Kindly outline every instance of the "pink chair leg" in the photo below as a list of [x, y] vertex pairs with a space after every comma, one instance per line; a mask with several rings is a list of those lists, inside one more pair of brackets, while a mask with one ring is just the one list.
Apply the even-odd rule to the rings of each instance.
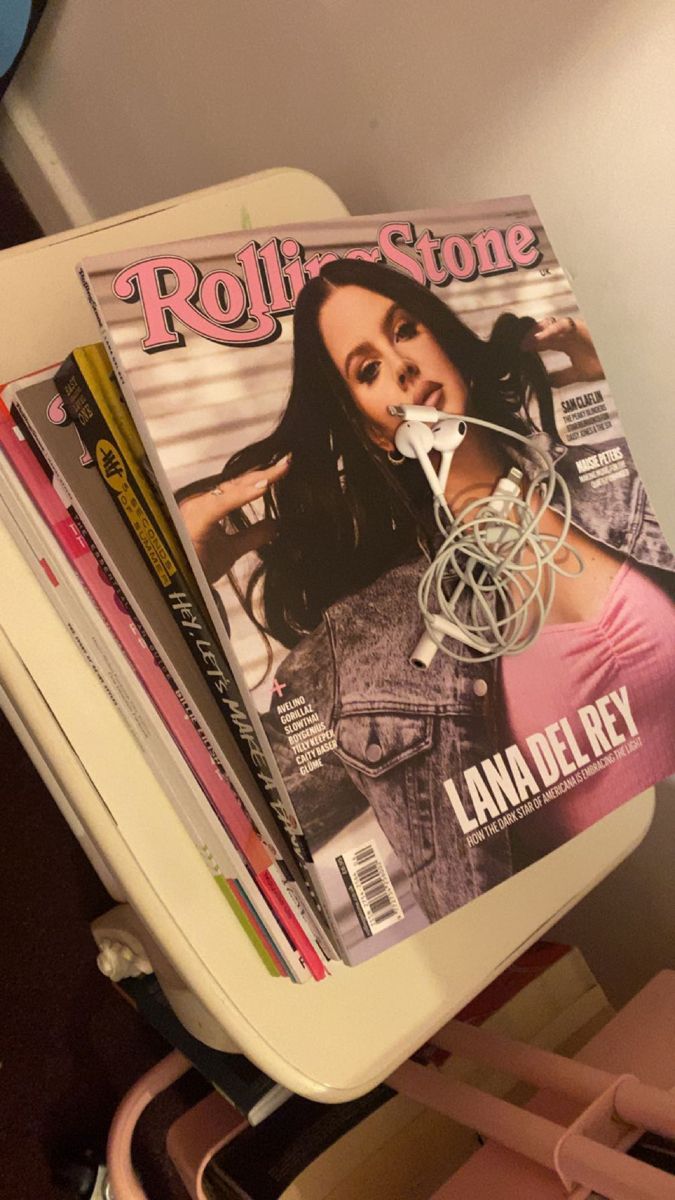
[[537, 1087], [548, 1087], [588, 1104], [610, 1087], [617, 1084], [614, 1100], [617, 1116], [628, 1124], [645, 1127], [667, 1138], [675, 1138], [675, 1098], [660, 1089], [646, 1084], [630, 1075], [618, 1076], [614, 1073], [588, 1065], [524, 1043], [520, 1043], [488, 1030], [453, 1020], [434, 1036], [433, 1042], [444, 1049], [501, 1070]]
[[209, 1159], [221, 1148], [248, 1126], [248, 1122], [222, 1095], [214, 1091], [175, 1121], [169, 1129], [166, 1140], [167, 1152], [192, 1200], [205, 1200], [202, 1184], [203, 1174]]
[[133, 1133], [140, 1115], [154, 1098], [173, 1083], [191, 1068], [191, 1064], [179, 1051], [173, 1051], [142, 1076], [126, 1095], [116, 1110], [109, 1133], [107, 1145], [107, 1169], [112, 1190], [116, 1200], [148, 1200], [133, 1169], [131, 1154], [131, 1145]]
[[561, 1189], [561, 1196], [569, 1195], [584, 1200], [592, 1193], [606, 1197], [610, 1200], [672, 1200], [675, 1195], [675, 1179], [654, 1167], [629, 1157], [582, 1136], [570, 1136], [567, 1141], [562, 1165], [566, 1176], [583, 1183], [570, 1192]]
[[[615, 1149], [583, 1135], [586, 1128], [584, 1114], [568, 1128], [460, 1082], [444, 1076], [433, 1067], [426, 1067], [407, 1061], [386, 1081], [397, 1091], [448, 1116], [509, 1149], [557, 1173], [561, 1181], [560, 1196], [571, 1195], [582, 1200], [594, 1190], [612, 1200], [675, 1200], [675, 1179], [641, 1162], [629, 1158]], [[611, 1095], [599, 1096], [588, 1111], [598, 1108], [594, 1116], [611, 1116], [614, 1087]], [[451, 1200], [454, 1182], [450, 1178], [432, 1200]]]
[[465, 1083], [452, 1079], [433, 1068], [407, 1061], [388, 1078], [387, 1083], [398, 1092], [449, 1117], [455, 1121], [544, 1166], [553, 1169], [555, 1149], [565, 1131], [565, 1127], [538, 1115], [526, 1112], [504, 1100], [493, 1096]]

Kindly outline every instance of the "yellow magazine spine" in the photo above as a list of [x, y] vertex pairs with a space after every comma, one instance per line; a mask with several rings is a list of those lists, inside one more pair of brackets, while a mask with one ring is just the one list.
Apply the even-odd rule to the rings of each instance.
[[72, 355], [84, 382], [113, 436], [113, 440], [124, 460], [127, 471], [133, 478], [144, 500], [148, 513], [181, 572], [189, 575], [190, 571], [181, 545], [147, 474], [143, 445], [121, 394], [113, 368], [103, 343], [94, 343], [74, 350]]
[[109, 381], [106, 389], [105, 376], [98, 373], [98, 387], [93, 388], [92, 372], [87, 379], [82, 372], [77, 350], [69, 356], [58, 370], [55, 380], [67, 409], [96, 465], [162, 588], [166, 591], [183, 572], [156, 517], [158, 505], [149, 501], [150, 486], [128, 450], [119, 442], [116, 430], [111, 426], [106, 408], [99, 403], [103, 394], [117, 385]]

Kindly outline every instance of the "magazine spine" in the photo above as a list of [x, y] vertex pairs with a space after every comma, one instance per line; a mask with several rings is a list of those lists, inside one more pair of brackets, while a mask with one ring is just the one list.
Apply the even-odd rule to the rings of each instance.
[[[301, 924], [287, 906], [278, 902], [276, 879], [285, 884], [282, 867], [274, 861], [239, 804], [226, 779], [217, 776], [211, 756], [197, 733], [185, 718], [181, 703], [171, 688], [152, 648], [140, 635], [125, 606], [121, 608], [116, 594], [100, 574], [96, 560], [76, 534], [68, 513], [28, 446], [15, 441], [11, 419], [0, 420], [0, 439], [6, 454], [22, 482], [51, 528], [59, 544], [150, 697], [181, 756], [193, 773], [195, 758], [200, 764], [198, 783], [218, 818], [219, 840], [224, 834], [238, 846], [234, 852], [238, 861], [246, 860], [248, 887], [256, 885], [300, 963], [300, 972], [304, 976], [305, 966], [316, 979], [324, 978], [326, 972], [320, 957]], [[131, 731], [137, 739], [147, 737], [147, 724], [135, 701], [133, 685], [125, 684], [117, 670], [114, 683], [116, 694], [124, 700], [127, 717], [131, 719]], [[161, 778], [165, 754], [156, 755], [155, 767]], [[205, 803], [203, 813], [208, 821], [212, 811]]]
[[[115, 575], [101, 549], [89, 532], [66, 481], [41, 441], [25, 408], [15, 394], [11, 401], [10, 413], [20, 429], [27, 430], [40, 451], [40, 460], [47, 479], [51, 479], [51, 485], [58, 484], [67, 513], [94, 559], [107, 585], [111, 588], [151, 654], [155, 668], [161, 671], [182, 710], [180, 717], [176, 705], [168, 701], [168, 693], [163, 688], [166, 698], [164, 706], [159, 711], [192, 770], [223, 822], [254, 870], [267, 863], [272, 853], [264, 848], [260, 833], [253, 828], [225, 768], [209, 744], [193, 711], [188, 705], [169, 668], [158, 651], [145, 623], [131, 605], [123, 585]], [[184, 720], [188, 720], [199, 740], [181, 727]], [[144, 670], [144, 664], [138, 658], [132, 663], [138, 674]]]
[[171, 615], [241, 746], [246, 760], [265, 788], [271, 785], [261, 751], [257, 748], [242, 706], [232, 691], [229, 670], [195, 598], [194, 588], [171, 552], [137, 482], [134, 466], [129, 460], [72, 354], [57, 373], [55, 381], [70, 417], [74, 422], [121, 514], [155, 576]]
[[200, 1072], [252, 1125], [259, 1124], [261, 1120], [282, 1105], [292, 1094], [261, 1071], [242, 1055], [215, 1050], [200, 1041], [189, 1033], [174, 1014], [155, 975], [123, 979], [117, 985], [131, 1001], [138, 1010], [166, 1041], [184, 1054]]
[[[150, 723], [146, 723], [139, 708], [130, 699], [123, 669], [106, 643], [103, 621], [93, 623], [83, 604], [87, 593], [80, 586], [74, 591], [68, 556], [45, 524], [40, 531], [23, 509], [17, 491], [7, 480], [4, 466], [0, 461], [0, 505], [4, 510], [3, 519], [25, 560], [55, 609], [76, 646], [142, 750], [150, 765], [156, 770], [159, 756], [163, 754], [165, 764], [161, 778], [181, 816], [182, 822], [213, 879], [232, 908], [236, 908], [237, 893], [242, 887], [242, 876], [235, 854], [223, 839], [221, 831], [214, 840], [208, 819], [200, 821], [187, 811], [181, 800], [181, 788], [172, 777], [166, 754], [159, 745]], [[282, 955], [277, 951], [260, 910], [247, 910], [246, 922], [240, 921], [248, 938], [267, 969], [275, 976], [289, 973]]]
[[[267, 792], [270, 807], [293, 852], [311, 901], [311, 905], [326, 938], [340, 951], [340, 957], [344, 957], [345, 950], [323, 888], [319, 874], [314, 867], [309, 844], [303, 833], [302, 826], [266, 738], [254, 703], [250, 697], [244, 680], [237, 681], [236, 670], [228, 666], [228, 675], [236, 696], [239, 709], [248, 714], [250, 727], [257, 735], [258, 751], [267, 768], [264, 784]], [[113, 341], [89, 280], [86, 268], [82, 263], [78, 268], [79, 277], [100, 329], [109, 359], [154, 470], [170, 514], [175, 506], [169, 485], [151, 442], [144, 434], [143, 415], [116, 352]], [[205, 603], [217, 634], [217, 640], [235, 663], [236, 659], [228, 634], [207, 583], [197, 573], [196, 587]], [[180, 520], [173, 515], [184, 549], [189, 559], [192, 546]]]
[[274, 861], [270, 864], [269, 871], [299, 924], [291, 924], [287, 908], [280, 917], [281, 904], [271, 903], [281, 924], [293, 930], [294, 943], [300, 938], [299, 952], [305, 956], [314, 944], [326, 960], [334, 959], [334, 953], [314, 915], [303, 902], [302, 893], [292, 877], [260, 818], [259, 807], [252, 803], [244, 785], [232, 778], [232, 772], [219, 755], [213, 735], [203, 723], [200, 713], [185, 685], [169, 669], [152, 633], [148, 628], [148, 615], [144, 612], [141, 621], [138, 608], [118, 580], [113, 563], [107, 559], [107, 550], [97, 544], [95, 523], [91, 525], [91, 514], [82, 511], [63, 470], [55, 460], [21, 395], [21, 389], [10, 386], [7, 390], [11, 415], [24, 434], [46, 478], [58, 493], [109, 585], [115, 592], [153, 654], [156, 665], [163, 673], [183, 711], [184, 720], [194, 728], [199, 744], [193, 734], [182, 747], [185, 758], [229, 833], [233, 821], [235, 829], [243, 826], [246, 831], [245, 845], [240, 847], [245, 854], [253, 846], [254, 858], [250, 865], [255, 868], [265, 842]]
[[[198, 585], [184, 574], [171, 554], [136, 481], [138, 465], [128, 459], [75, 357], [72, 353], [57, 373], [55, 381], [68, 412], [108, 488], [114, 496], [131, 532], [157, 578], [171, 613], [241, 747], [247, 762], [260, 783], [276, 822], [297, 863], [326, 935], [331, 926], [317, 892], [317, 882], [311, 867], [312, 859], [297, 816], [277, 784], [245, 700], [198, 597]], [[107, 349], [120, 385], [124, 392], [124, 382], [104, 328]], [[134, 521], [131, 506], [137, 515]]]

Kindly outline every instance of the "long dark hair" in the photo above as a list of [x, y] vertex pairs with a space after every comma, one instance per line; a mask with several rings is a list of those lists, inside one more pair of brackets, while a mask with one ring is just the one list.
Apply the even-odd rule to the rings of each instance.
[[[273, 434], [233, 455], [224, 469], [222, 480], [274, 463], [291, 451], [292, 468], [265, 496], [266, 515], [276, 518], [277, 537], [262, 549], [243, 600], [250, 615], [260, 629], [290, 648], [317, 626], [326, 608], [339, 599], [361, 589], [394, 566], [419, 554], [420, 548], [432, 533], [428, 486], [414, 461], [395, 468], [369, 437], [346, 384], [328, 354], [319, 331], [319, 312], [334, 287], [355, 285], [387, 297], [428, 328], [463, 377], [469, 390], [469, 412], [522, 434], [536, 428], [529, 412], [533, 397], [538, 402], [539, 427], [555, 433], [552, 397], [546, 372], [538, 355], [519, 349], [534, 320], [507, 313], [499, 317], [487, 342], [478, 337], [433, 293], [399, 271], [368, 261], [342, 259], [329, 263], [301, 291], [295, 309], [293, 379], [287, 408]], [[249, 519], [241, 511], [230, 518], [236, 529], [246, 528]]]

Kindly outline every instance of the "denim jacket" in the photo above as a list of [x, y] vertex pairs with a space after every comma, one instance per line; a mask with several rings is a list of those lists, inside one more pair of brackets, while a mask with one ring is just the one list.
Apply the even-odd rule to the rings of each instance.
[[[317, 630], [303, 639], [286, 658], [277, 673], [285, 701], [302, 696], [335, 735], [338, 747], [324, 756], [322, 768], [302, 777], [274, 709], [266, 718], [266, 727], [311, 849], [324, 842], [369, 805], [410, 880], [417, 901], [430, 920], [442, 917], [511, 875], [513, 868], [508, 831], [495, 834], [475, 846], [468, 845], [442, 783], [451, 778], [465, 800], [464, 771], [510, 743], [507, 731], [501, 729], [500, 662], [460, 663], [439, 652], [426, 672], [412, 667], [408, 659], [423, 629], [417, 602], [417, 584], [428, 563], [421, 557], [393, 569], [362, 590], [330, 606]], [[675, 561], [665, 541], [623, 440], [612, 442], [624, 452], [626, 475], [595, 488], [579, 482], [578, 462], [596, 451], [588, 446], [568, 448], [538, 433], [570, 489], [574, 524], [589, 537], [626, 556], [668, 585], [675, 581]], [[531, 458], [519, 464], [531, 474]]]

